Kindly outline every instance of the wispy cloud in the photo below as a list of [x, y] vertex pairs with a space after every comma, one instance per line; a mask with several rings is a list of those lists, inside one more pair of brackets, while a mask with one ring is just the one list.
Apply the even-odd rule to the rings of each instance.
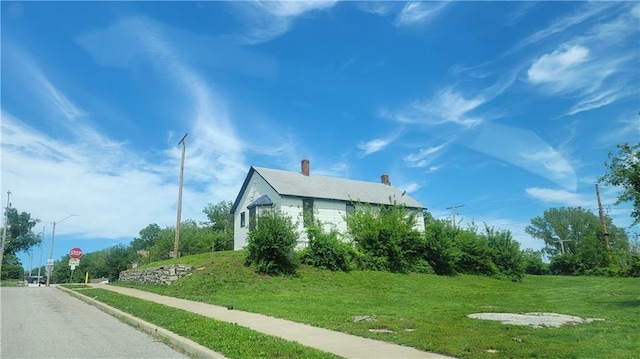
[[[448, 141], [438, 146], [434, 146], [426, 148], [422, 148], [417, 152], [412, 153], [404, 157], [404, 161], [411, 167], [420, 167], [418, 168], [426, 167], [436, 159], [438, 158], [439, 154], [438, 154], [448, 143]], [[432, 172], [437, 170], [439, 167], [432, 166], [430, 170], [433, 169]]]
[[514, 48], [510, 51], [515, 51], [521, 48], [537, 43], [554, 35], [562, 33], [572, 27], [583, 23], [607, 11], [613, 6], [617, 4], [613, 2], [609, 3], [605, 2], [588, 2], [583, 4], [576, 11], [568, 15], [562, 16], [547, 27], [532, 34], [518, 42]]
[[525, 191], [529, 196], [548, 204], [554, 204], [562, 206], [577, 207], [581, 207], [589, 209], [593, 207], [593, 199], [589, 198], [584, 194], [564, 190], [560, 190], [545, 188], [531, 187], [533, 188], [526, 188]]
[[613, 145], [625, 141], [627, 139], [631, 140], [640, 138], [640, 116], [636, 110], [634, 110], [620, 115], [615, 121], [618, 125], [614, 130], [603, 133], [597, 138], [598, 142], [608, 145]]
[[[636, 40], [640, 30], [637, 25], [640, 17], [640, 5], [630, 9], [626, 8], [611, 19], [599, 22], [586, 29], [583, 34], [557, 46], [553, 51], [543, 54], [532, 63], [527, 72], [527, 80], [549, 95], [559, 95], [576, 98], [576, 103], [564, 114], [571, 115], [609, 105], [620, 99], [637, 93], [640, 74], [637, 70], [638, 54], [625, 44], [638, 47]], [[590, 9], [594, 11], [610, 5], [595, 5]], [[589, 11], [585, 15], [594, 16]]]
[[442, 2], [428, 1], [430, 2], [408, 2], [396, 17], [394, 22], [397, 27], [410, 26], [427, 22], [435, 17], [445, 8], [451, 3], [443, 0]]
[[353, 3], [355, 7], [362, 11], [373, 14], [381, 16], [386, 16], [394, 12], [400, 3], [385, 1], [377, 1], [358, 1]]
[[312, 11], [328, 9], [332, 7], [336, 4], [336, 0], [328, 1], [265, 1], [237, 2], [232, 5], [239, 10], [240, 17], [244, 20], [246, 26], [242, 37], [244, 43], [254, 44], [268, 42], [288, 32], [296, 19], [305, 14]]
[[362, 157], [372, 154], [381, 150], [385, 148], [389, 144], [394, 140], [390, 138], [384, 139], [377, 138], [364, 142], [360, 142], [356, 147], [364, 152], [359, 156]]
[[577, 176], [571, 162], [559, 150], [554, 148], [532, 131], [493, 123], [486, 123], [478, 128], [478, 132], [461, 139], [462, 143], [472, 149], [484, 154], [497, 158], [555, 183], [570, 191], [575, 191], [577, 187]]
[[481, 118], [469, 115], [469, 113], [481, 105], [486, 101], [481, 95], [470, 98], [466, 98], [463, 94], [451, 88], [447, 88], [439, 92], [430, 99], [425, 101], [416, 101], [406, 106], [402, 109], [394, 113], [387, 111], [383, 112], [382, 115], [402, 123], [412, 124], [437, 125], [448, 123], [453, 123], [461, 126], [465, 128], [470, 128], [483, 122]]

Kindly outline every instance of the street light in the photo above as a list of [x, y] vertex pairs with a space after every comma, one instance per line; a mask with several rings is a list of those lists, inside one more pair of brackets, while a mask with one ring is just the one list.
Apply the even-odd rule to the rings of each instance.
[[73, 214], [68, 216], [57, 222], [53, 221], [53, 226], [50, 253], [49, 258], [47, 262], [47, 276], [46, 287], [50, 287], [50, 281], [54, 260], [53, 262], [53, 257], [54, 241], [56, 224], [62, 222], [67, 219], [71, 217], [78, 216], [80, 216], [76, 214]]

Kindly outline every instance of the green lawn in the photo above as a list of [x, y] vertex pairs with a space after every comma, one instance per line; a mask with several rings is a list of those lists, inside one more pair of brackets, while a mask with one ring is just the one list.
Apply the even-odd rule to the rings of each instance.
[[78, 286], [73, 287], [80, 293], [149, 322], [171, 331], [183, 337], [188, 338], [229, 358], [236, 358], [240, 359], [254, 358], [293, 359], [301, 358], [318, 359], [338, 359], [338, 356], [269, 335], [264, 334], [233, 324], [219, 321], [182, 310], [143, 300], [126, 296], [103, 289], [85, 289]]
[[[168, 286], [134, 286], [141, 289], [167, 295], [222, 305], [233, 305], [235, 309], [263, 313], [300, 322], [464, 358], [637, 358], [640, 352], [640, 278], [529, 276], [519, 283], [482, 277], [464, 275], [453, 277], [418, 274], [396, 274], [381, 272], [333, 272], [302, 266], [296, 277], [269, 277], [255, 274], [252, 269], [243, 266], [244, 252], [219, 252], [163, 262], [155, 265], [180, 262], [192, 264], [198, 268], [194, 274]], [[549, 312], [606, 319], [592, 323], [558, 328], [535, 328], [514, 326], [466, 318], [467, 314], [479, 312]], [[357, 315], [372, 316], [376, 321], [355, 323], [352, 318]], [[372, 333], [368, 329], [388, 329], [394, 333]]]

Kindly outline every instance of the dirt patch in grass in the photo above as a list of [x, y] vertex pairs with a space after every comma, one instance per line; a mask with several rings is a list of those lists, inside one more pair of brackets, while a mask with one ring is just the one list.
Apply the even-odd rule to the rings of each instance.
[[476, 313], [467, 315], [469, 318], [485, 320], [498, 321], [504, 324], [538, 327], [559, 327], [568, 324], [580, 324], [589, 323], [595, 321], [602, 321], [605, 319], [597, 318], [585, 318], [555, 313], [547, 313], [533, 312], [531, 313], [518, 314], [510, 313]]

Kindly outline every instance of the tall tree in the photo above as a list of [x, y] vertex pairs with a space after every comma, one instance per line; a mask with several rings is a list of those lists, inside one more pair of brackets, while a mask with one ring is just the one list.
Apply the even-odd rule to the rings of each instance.
[[232, 202], [230, 201], [221, 201], [216, 204], [209, 203], [203, 210], [203, 211], [207, 216], [209, 220], [209, 226], [215, 231], [222, 231], [226, 232], [233, 231], [233, 215], [231, 214]]
[[631, 215], [634, 220], [633, 225], [640, 224], [640, 142], [635, 145], [630, 145], [627, 143], [617, 145], [618, 150], [618, 154], [609, 153], [609, 159], [604, 163], [607, 168], [607, 173], [600, 178], [600, 181], [613, 186], [619, 186], [623, 189], [618, 195], [615, 205], [625, 202], [633, 202], [633, 210]]
[[[554, 208], [544, 211], [543, 216], [533, 218], [530, 225], [524, 230], [533, 237], [545, 241], [543, 251], [550, 256], [553, 262], [554, 257], [559, 257], [566, 255], [574, 258], [581, 271], [601, 267], [609, 266], [609, 258], [604, 240], [604, 233], [598, 217], [591, 212], [579, 207], [564, 207], [560, 208]], [[614, 250], [628, 250], [628, 239], [623, 229], [616, 227], [607, 217], [609, 231], [611, 235], [610, 247]]]
[[133, 239], [130, 245], [134, 251], [143, 250], [149, 250], [159, 238], [159, 236], [161, 229], [157, 224], [154, 223], [149, 225], [143, 229], [138, 232], [140, 236]]
[[217, 251], [224, 250], [233, 250], [233, 245], [234, 227], [233, 216], [231, 212], [232, 205], [233, 205], [231, 201], [221, 201], [214, 205], [214, 204], [209, 203], [203, 211], [207, 216], [209, 220], [208, 226], [213, 230], [212, 234], [213, 238], [213, 249]]
[[7, 215], [8, 222], [7, 229], [7, 238], [5, 246], [4, 255], [15, 255], [18, 253], [27, 251], [31, 248], [41, 243], [42, 239], [37, 235], [32, 232], [33, 227], [39, 222], [39, 220], [31, 217], [31, 213], [23, 212], [18, 213], [17, 208], [7, 208]]

